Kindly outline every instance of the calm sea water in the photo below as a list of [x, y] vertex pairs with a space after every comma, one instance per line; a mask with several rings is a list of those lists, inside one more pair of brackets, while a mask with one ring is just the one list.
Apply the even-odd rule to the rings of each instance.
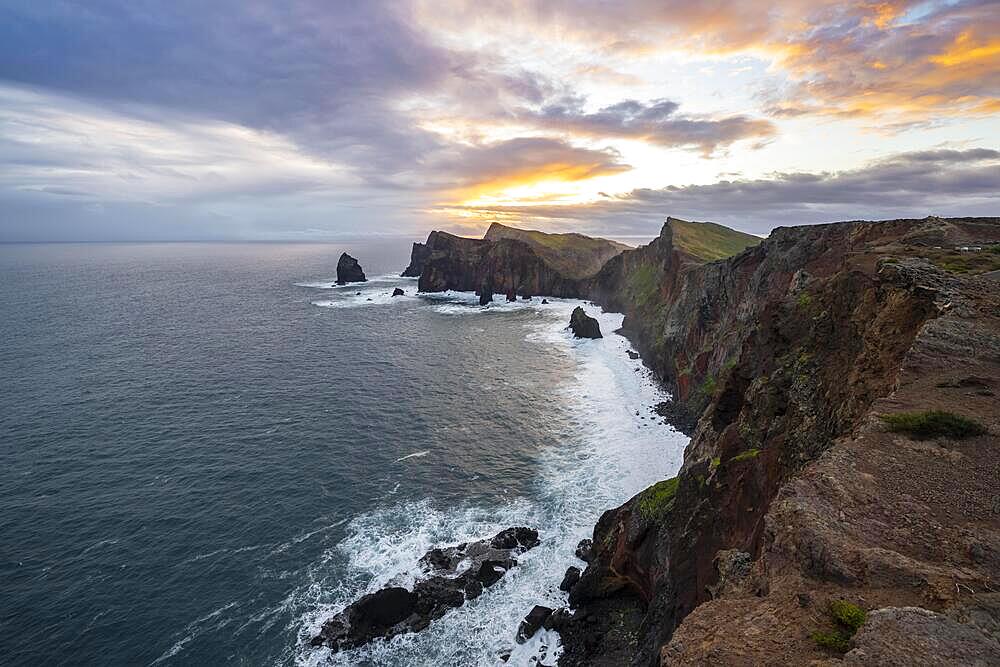
[[[557, 586], [579, 539], [588, 535], [599, 513], [677, 469], [686, 439], [648, 411], [663, 396], [617, 335], [597, 341], [575, 341], [563, 330], [574, 302], [499, 304], [481, 309], [470, 294], [415, 296], [415, 281], [394, 277], [407, 262], [409, 240], [344, 244], [0, 245], [0, 664], [237, 664], [446, 665], [493, 664], [510, 647], [519, 619], [538, 601], [563, 602]], [[484, 596], [434, 623], [427, 631], [336, 656], [306, 645], [323, 620], [358, 596], [391, 582], [412, 583], [416, 561], [430, 546], [487, 536], [510, 524], [538, 527], [544, 542]], [[372, 280], [361, 286], [331, 287], [338, 255], [345, 249], [359, 258]], [[557, 638], [544, 633], [513, 655], [514, 664], [558, 649]], [[620, 324], [620, 315], [600, 314], [606, 334]], [[396, 285], [407, 290], [405, 297], [388, 297]]]

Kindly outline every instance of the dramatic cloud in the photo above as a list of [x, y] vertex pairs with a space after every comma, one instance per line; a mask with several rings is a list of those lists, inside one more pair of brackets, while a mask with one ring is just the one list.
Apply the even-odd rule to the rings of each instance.
[[724, 55], [738, 53], [758, 54], [773, 61], [790, 79], [782, 91], [767, 90], [774, 111], [781, 114], [900, 115], [917, 122], [939, 117], [995, 113], [1000, 103], [1000, 13], [994, 0], [902, 0], [842, 2], [831, 0], [733, 0], [701, 4], [684, 0], [636, 0], [625, 3], [609, 3], [598, 0], [500, 0], [455, 1], [450, 11], [442, 12], [438, 2], [421, 5], [427, 20], [446, 26], [476, 26], [497, 32], [499, 24], [516, 33], [528, 28], [539, 36], [558, 35], [561, 40], [573, 40], [609, 54], [627, 54], [634, 58], [647, 58], [666, 51]]
[[861, 211], [867, 219], [940, 215], [994, 215], [1000, 205], [1000, 151], [989, 149], [951, 150], [946, 149], [905, 153], [874, 162], [862, 168], [832, 173], [780, 173], [766, 179], [722, 181], [707, 185], [641, 189], [583, 206], [534, 206], [479, 209], [474, 212], [482, 218], [533, 220], [602, 233], [653, 235], [667, 216], [721, 222], [752, 233], [765, 233], [775, 226], [857, 219]]

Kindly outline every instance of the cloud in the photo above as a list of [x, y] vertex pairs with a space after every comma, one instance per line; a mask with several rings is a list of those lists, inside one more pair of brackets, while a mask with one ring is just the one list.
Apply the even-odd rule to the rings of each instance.
[[497, 217], [567, 227], [595, 233], [654, 235], [666, 216], [717, 221], [752, 233], [765, 233], [775, 226], [815, 223], [857, 218], [876, 219], [903, 217], [921, 217], [930, 213], [944, 215], [994, 215], [1000, 202], [1000, 151], [982, 148], [964, 150], [946, 149], [901, 153], [850, 171], [812, 173], [808, 172], [779, 173], [765, 179], [719, 181], [711, 184], [636, 190], [581, 206], [538, 206], [479, 208], [474, 212], [481, 218]]
[[579, 100], [571, 100], [567, 103], [545, 106], [536, 112], [526, 111], [517, 114], [516, 119], [529, 125], [573, 134], [598, 138], [623, 138], [640, 140], [661, 146], [676, 148], [697, 148], [707, 156], [721, 148], [743, 139], [765, 140], [775, 135], [775, 128], [769, 121], [749, 118], [743, 115], [735, 115], [718, 118], [678, 115], [679, 103], [666, 99], [658, 99], [645, 103], [635, 100], [625, 100], [590, 113], [585, 112]]
[[834, 0], [729, 0], [704, 4], [682, 0], [633, 0], [627, 3], [608, 3], [601, 0], [454, 0], [444, 12], [439, 1], [421, 0], [418, 13], [427, 22], [447, 31], [470, 26], [506, 35], [533, 34], [541, 41], [554, 35], [611, 57], [642, 60], [665, 52], [680, 52], [696, 57], [741, 54], [757, 55], [771, 60], [788, 81], [781, 87], [762, 91], [768, 106], [778, 116], [817, 114], [850, 117], [901, 116], [900, 122], [918, 122], [950, 117], [981, 116], [998, 112], [1000, 81], [1000, 17], [994, 0], [951, 0], [947, 2], [908, 0], [845, 3]]
[[627, 171], [631, 168], [621, 161], [621, 155], [612, 149], [598, 150], [574, 146], [562, 140], [543, 137], [524, 137], [496, 143], [463, 147], [447, 159], [435, 164], [448, 177], [447, 182], [455, 183], [468, 197], [471, 191], [482, 193], [539, 181], [573, 182]]

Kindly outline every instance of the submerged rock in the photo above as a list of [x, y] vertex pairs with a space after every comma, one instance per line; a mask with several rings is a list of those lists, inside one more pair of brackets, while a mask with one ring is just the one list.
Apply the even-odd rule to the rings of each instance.
[[401, 296], [402, 296], [406, 293], [402, 289], [397, 287], [398, 288], [395, 288], [392, 294], [392, 297]]
[[524, 527], [507, 528], [489, 539], [429, 550], [418, 562], [429, 576], [415, 584], [412, 591], [399, 587], [388, 587], [362, 597], [324, 623], [319, 634], [310, 641], [313, 646], [325, 645], [336, 651], [358, 647], [375, 639], [423, 630], [450, 609], [461, 606], [468, 599], [474, 599], [495, 583], [517, 564], [515, 556], [539, 544], [537, 531]]
[[582, 307], [577, 306], [572, 313], [569, 326], [572, 330], [575, 337], [582, 338], [598, 339], [603, 337], [600, 330], [599, 322], [594, 318], [586, 314]]
[[353, 282], [366, 282], [367, 280], [358, 260], [344, 252], [339, 259], [337, 267], [337, 278], [336, 282], [341, 285]]

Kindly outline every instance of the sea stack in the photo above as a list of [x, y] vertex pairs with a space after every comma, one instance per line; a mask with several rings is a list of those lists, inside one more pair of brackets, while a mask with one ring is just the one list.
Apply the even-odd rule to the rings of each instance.
[[337, 284], [342, 285], [353, 282], [366, 282], [367, 280], [358, 260], [344, 252], [339, 259], [337, 267]]
[[587, 315], [582, 307], [577, 306], [573, 311], [570, 320], [569, 328], [572, 329], [574, 336], [578, 338], [583, 338], [598, 339], [603, 337], [600, 330], [599, 323], [596, 319]]

